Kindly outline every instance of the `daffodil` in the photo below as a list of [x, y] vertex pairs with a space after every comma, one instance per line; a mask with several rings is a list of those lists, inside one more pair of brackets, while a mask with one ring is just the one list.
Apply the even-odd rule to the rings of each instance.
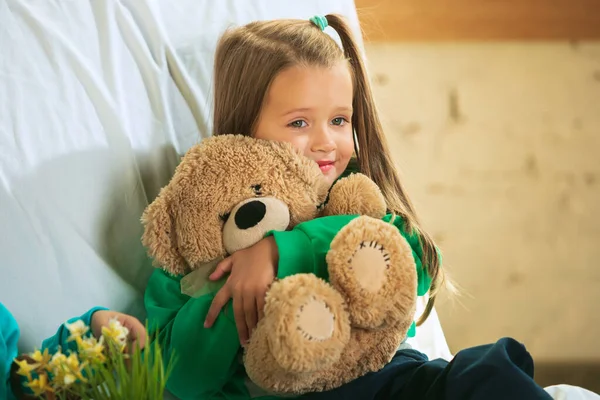
[[70, 323], [65, 323], [66, 328], [68, 329], [71, 335], [68, 337], [67, 341], [72, 341], [82, 337], [89, 331], [89, 327], [85, 324], [83, 320], [78, 320], [73, 323], [69, 324]]
[[53, 378], [53, 382], [55, 387], [63, 387], [64, 378], [68, 370], [66, 366], [67, 356], [60, 352], [60, 351], [53, 355], [47, 369], [51, 372]]
[[129, 331], [127, 327], [123, 326], [117, 318], [112, 318], [109, 322], [108, 326], [102, 327], [102, 334], [103, 336], [119, 345], [121, 351], [125, 346], [127, 342], [127, 338], [129, 334]]
[[104, 344], [104, 337], [101, 337], [99, 341], [95, 337], [91, 337], [81, 341], [78, 349], [82, 359], [87, 360], [92, 363], [97, 362], [103, 363], [106, 359], [104, 352], [105, 347]]
[[28, 380], [31, 380], [31, 372], [36, 370], [40, 365], [39, 363], [28, 364], [27, 360], [19, 360], [15, 359], [14, 361], [19, 367], [18, 371], [17, 369], [17, 374], [28, 378]]
[[51, 358], [50, 353], [49, 355], [48, 349], [44, 349], [44, 351], [40, 353], [40, 350], [37, 350], [30, 355], [31, 358], [42, 366], [44, 367], [50, 362]]
[[58, 391], [58, 390], [65, 389], [72, 385], [77, 380], [76, 376], [72, 373], [65, 369], [61, 369], [57, 374], [52, 374], [52, 381], [54, 389]]
[[38, 376], [39, 377], [25, 384], [34, 392], [34, 396], [39, 396], [48, 392], [53, 392], [52, 388], [49, 384], [48, 377], [44, 372]]
[[65, 373], [62, 378], [62, 382], [64, 386], [64, 387], [68, 387], [74, 383], [76, 382], [76, 377], [74, 374], [70, 373]]
[[76, 380], [75, 376], [71, 372], [69, 366], [67, 365], [68, 357], [64, 354], [60, 352], [54, 354], [49, 364], [49, 369], [52, 375], [53, 379], [53, 384], [55, 388], [61, 388], [70, 386]]
[[[87, 399], [87, 394], [101, 386], [109, 398], [120, 399], [123, 392], [130, 393], [143, 385], [148, 391], [148, 398], [162, 399], [169, 368], [164, 369], [159, 345], [154, 343], [153, 351], [154, 357], [142, 357], [140, 348], [135, 349], [132, 354], [123, 354], [128, 339], [129, 329], [121, 324], [118, 319], [111, 319], [106, 327], [102, 327], [102, 336], [98, 339], [89, 334], [90, 328], [80, 320], [66, 326], [70, 334], [68, 340], [76, 342], [78, 351], [63, 353], [60, 348], [51, 356], [47, 350], [36, 350], [25, 360], [15, 361], [19, 367], [17, 373], [28, 378], [23, 384], [37, 397], [52, 399], [69, 398], [73, 395], [77, 398]], [[142, 368], [140, 377], [135, 374], [132, 380], [128, 367], [130, 363], [129, 359], [137, 360], [138, 366]], [[111, 362], [106, 361], [110, 358]]]
[[52, 380], [55, 388], [67, 388], [78, 380], [86, 383], [86, 379], [82, 376], [82, 371], [85, 367], [86, 363], [80, 363], [80, 362], [76, 353], [71, 353], [68, 357], [61, 353], [57, 353], [52, 359], [50, 363], [51, 371], [53, 379]]
[[71, 373], [76, 376], [76, 378], [80, 379], [81, 381], [85, 381], [85, 379], [82, 374], [82, 371], [86, 364], [85, 362], [81, 364], [76, 353], [72, 353], [67, 357], [66, 364], [66, 365]]
[[59, 366], [66, 362], [67, 357], [66, 356], [66, 355], [59, 351], [53, 355], [50, 361], [50, 365], [53, 366]]

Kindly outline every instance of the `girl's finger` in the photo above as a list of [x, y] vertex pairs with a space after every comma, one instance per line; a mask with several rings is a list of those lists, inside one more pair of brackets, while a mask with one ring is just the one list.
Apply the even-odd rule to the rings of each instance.
[[234, 317], [236, 325], [238, 332], [239, 339], [242, 346], [246, 344], [248, 334], [247, 333], [247, 329], [245, 316], [244, 309], [244, 300], [240, 293], [235, 293], [233, 301]]
[[257, 323], [257, 309], [256, 298], [251, 294], [244, 299], [244, 308], [246, 328], [246, 335], [243, 344], [245, 344], [248, 340]]
[[231, 272], [233, 263], [232, 262], [231, 257], [227, 257], [217, 264], [217, 266], [215, 270], [209, 275], [209, 279], [212, 280], [216, 280], [220, 279], [227, 273]]
[[130, 339], [134, 342], [136, 342], [140, 349], [143, 349], [145, 346], [147, 334], [145, 327], [137, 318], [124, 314], [122, 324], [129, 329]]
[[219, 314], [221, 310], [227, 303], [231, 297], [228, 284], [225, 284], [217, 293], [214, 298], [208, 311], [204, 324], [204, 328], [210, 328], [213, 324]]
[[265, 297], [264, 293], [263, 295], [259, 294], [256, 298], [257, 309], [258, 315], [258, 319], [257, 323], [264, 317]]

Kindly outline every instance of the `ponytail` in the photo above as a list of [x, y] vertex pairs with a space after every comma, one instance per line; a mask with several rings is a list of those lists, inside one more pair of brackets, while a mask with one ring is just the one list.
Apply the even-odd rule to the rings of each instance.
[[444, 279], [444, 273], [440, 267], [441, 261], [436, 247], [432, 238], [424, 231], [420, 229], [415, 210], [400, 181], [399, 176], [391, 156], [378, 114], [361, 52], [357, 43], [354, 39], [350, 28], [343, 18], [334, 14], [328, 14], [326, 18], [329, 26], [335, 30], [340, 38], [345, 56], [350, 65], [354, 82], [353, 111], [352, 124], [354, 128], [358, 162], [361, 172], [370, 177], [380, 188], [385, 198], [389, 211], [403, 217], [406, 232], [414, 232], [418, 235], [421, 246], [423, 250], [422, 263], [432, 281], [430, 289], [430, 296], [424, 311], [417, 322], [419, 326], [428, 318], [433, 308], [438, 290]]

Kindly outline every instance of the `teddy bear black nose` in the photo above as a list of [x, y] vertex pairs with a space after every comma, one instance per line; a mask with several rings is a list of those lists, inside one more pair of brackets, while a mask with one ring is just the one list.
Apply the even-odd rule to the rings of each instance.
[[264, 203], [258, 200], [254, 200], [247, 203], [241, 206], [237, 211], [235, 215], [235, 222], [238, 228], [243, 230], [251, 228], [257, 225], [261, 221], [262, 221], [266, 213], [266, 207]]

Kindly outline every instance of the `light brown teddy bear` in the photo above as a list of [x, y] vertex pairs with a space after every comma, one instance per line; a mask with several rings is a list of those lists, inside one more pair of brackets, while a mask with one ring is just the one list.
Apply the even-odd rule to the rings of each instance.
[[[235, 135], [223, 135], [207, 139], [190, 149], [181, 161], [171, 181], [143, 214], [144, 229], [143, 242], [158, 266], [173, 274], [183, 275], [202, 269], [212, 261], [254, 244], [272, 230], [286, 230], [319, 216], [356, 214], [361, 216], [351, 220], [335, 237], [326, 256], [329, 284], [312, 274], [297, 274], [274, 282], [267, 293], [263, 319], [259, 322], [244, 352], [244, 364], [250, 379], [265, 390], [280, 394], [298, 394], [332, 389], [369, 372], [379, 370], [391, 359], [413, 321], [417, 294], [416, 266], [411, 248], [395, 226], [381, 220], [386, 210], [384, 198], [376, 185], [364, 175], [354, 174], [340, 180], [329, 190], [316, 163], [298, 154], [290, 145]], [[201, 271], [205, 279], [211, 271]], [[321, 207], [328, 195], [327, 205]]]

